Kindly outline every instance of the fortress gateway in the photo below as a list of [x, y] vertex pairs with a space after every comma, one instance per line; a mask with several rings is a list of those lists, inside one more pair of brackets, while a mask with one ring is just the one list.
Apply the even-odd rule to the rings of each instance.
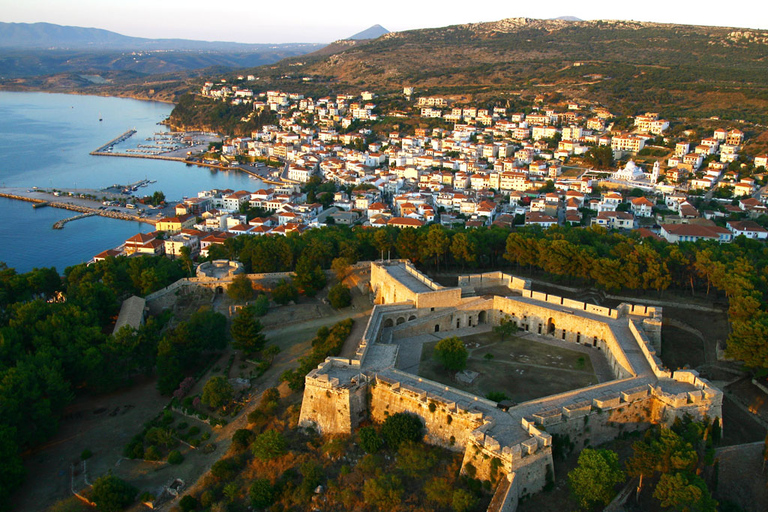
[[[376, 303], [353, 358], [329, 357], [306, 377], [299, 425], [316, 427], [322, 434], [352, 433], [363, 418], [382, 423], [388, 415], [407, 411], [423, 419], [428, 442], [464, 453], [462, 471], [499, 484], [489, 510], [515, 511], [520, 497], [540, 491], [553, 478], [552, 435], [567, 436], [577, 449], [609, 441], [623, 432], [646, 429], [653, 424], [670, 424], [687, 413], [696, 419], [722, 417], [722, 393], [692, 370], [668, 371], [657, 356], [661, 341], [661, 308], [624, 304], [612, 309], [532, 291], [529, 281], [497, 272], [459, 278], [459, 287], [445, 288], [432, 281], [404, 260], [371, 262], [371, 286]], [[468, 334], [468, 328], [485, 324], [498, 325], [504, 318], [514, 321], [526, 331], [592, 347], [603, 352], [612, 370], [613, 380], [584, 388], [525, 402], [503, 411], [491, 401], [401, 370], [418, 366], [424, 334]], [[502, 290], [504, 295], [476, 296], [482, 289]]]

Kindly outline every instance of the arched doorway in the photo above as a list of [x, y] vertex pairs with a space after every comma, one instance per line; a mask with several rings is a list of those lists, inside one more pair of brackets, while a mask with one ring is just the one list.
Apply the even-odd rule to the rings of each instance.
[[547, 334], [554, 335], [555, 333], [555, 325], [551, 316], [548, 320], [547, 325]]
[[485, 311], [481, 311], [478, 316], [478, 324], [481, 324], [486, 323], [486, 319], [487, 315]]
[[434, 332], [438, 332], [440, 331], [440, 327], [439, 324], [436, 324], [434, 327]]
[[217, 294], [223, 294], [224, 292], [224, 290], [222, 286], [217, 286], [215, 292]]

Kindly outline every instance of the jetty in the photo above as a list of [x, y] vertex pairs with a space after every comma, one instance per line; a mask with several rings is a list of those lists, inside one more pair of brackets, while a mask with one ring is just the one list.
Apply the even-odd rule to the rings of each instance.
[[103, 145], [90, 153], [92, 155], [109, 155], [111, 150], [113, 146], [128, 139], [136, 133], [136, 130], [130, 129], [119, 136]]
[[122, 220], [133, 221], [154, 225], [158, 222], [154, 219], [117, 211], [104, 210], [89, 206], [67, 202], [42, 199], [19, 194], [0, 191], [0, 197], [33, 203], [33, 207], [43, 204], [52, 207], [78, 212], [84, 215], [79, 215], [64, 220], [59, 228], [54, 225], [54, 229], [60, 229], [67, 222], [88, 216], [95, 215]]
[[57, 221], [53, 226], [53, 229], [63, 229], [64, 225], [69, 222], [79, 219], [92, 216], [97, 215], [98, 212], [92, 211]]

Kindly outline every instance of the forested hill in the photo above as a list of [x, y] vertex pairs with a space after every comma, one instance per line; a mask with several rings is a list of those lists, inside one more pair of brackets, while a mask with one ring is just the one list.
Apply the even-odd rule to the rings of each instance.
[[[415, 87], [419, 93], [467, 97], [552, 93], [567, 94], [575, 98], [600, 101], [622, 113], [641, 110], [663, 110], [667, 116], [685, 115], [730, 117], [757, 120], [766, 116], [768, 101], [768, 31], [621, 21], [572, 21], [517, 18], [488, 23], [463, 25], [386, 34], [378, 39], [348, 47], [333, 55], [313, 55], [288, 59], [272, 69], [261, 68], [255, 72], [283, 90], [307, 88], [307, 77], [313, 78], [312, 87], [324, 86], [332, 90], [370, 89], [380, 91], [396, 91], [406, 85]], [[298, 74], [296, 62], [303, 63]]]

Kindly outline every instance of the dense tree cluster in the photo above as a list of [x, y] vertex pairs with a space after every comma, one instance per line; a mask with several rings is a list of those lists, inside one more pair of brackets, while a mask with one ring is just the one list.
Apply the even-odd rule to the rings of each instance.
[[[63, 279], [52, 269], [37, 269], [20, 275], [0, 263], [0, 451], [3, 461], [0, 477], [0, 504], [8, 503], [8, 495], [20, 484], [23, 473], [19, 453], [46, 441], [56, 432], [60, 415], [79, 389], [91, 392], [107, 392], [128, 384], [134, 375], [153, 372], [158, 356], [162, 328], [168, 316], [151, 319], [136, 332], [127, 326], [113, 335], [109, 335], [122, 301], [133, 294], [144, 295], [166, 286], [184, 275], [180, 264], [164, 258], [110, 258], [89, 266], [81, 265], [68, 268]], [[201, 317], [191, 328], [203, 335], [215, 326]], [[168, 392], [178, 387], [179, 377]]]

